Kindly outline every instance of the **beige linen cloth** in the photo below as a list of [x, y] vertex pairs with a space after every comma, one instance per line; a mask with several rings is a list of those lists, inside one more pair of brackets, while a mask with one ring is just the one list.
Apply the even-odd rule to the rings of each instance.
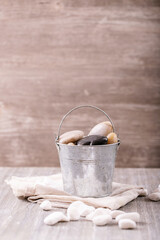
[[140, 186], [135, 186], [113, 182], [112, 187], [112, 193], [110, 196], [99, 198], [84, 198], [68, 195], [63, 189], [62, 178], [62, 174], [57, 174], [53, 175], [47, 176], [23, 177], [16, 177], [14, 176], [10, 179], [5, 182], [12, 188], [13, 192], [16, 197], [22, 197], [27, 199], [28, 201], [40, 203], [45, 200], [48, 200], [52, 202], [52, 207], [68, 208], [69, 204], [76, 200], [82, 201], [87, 204], [91, 206], [98, 207], [103, 207], [108, 208], [112, 210], [118, 209], [123, 206], [135, 199], [139, 196], [147, 196], [147, 190]]

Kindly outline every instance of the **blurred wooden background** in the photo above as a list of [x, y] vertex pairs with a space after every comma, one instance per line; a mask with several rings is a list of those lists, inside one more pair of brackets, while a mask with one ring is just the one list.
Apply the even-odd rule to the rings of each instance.
[[[57, 151], [54, 144], [54, 136], [57, 132], [58, 125], [63, 115], [73, 107], [83, 104], [93, 104], [105, 110], [111, 117], [121, 140], [121, 145], [118, 155], [116, 166], [121, 167], [160, 167], [159, 153], [160, 131], [159, 81], [160, 75], [160, 0], [125, 0], [121, 1], [115, 0], [71, 0], [67, 1], [33, 0], [0, 0], [0, 166], [59, 166]], [[95, 124], [105, 120], [105, 116], [94, 110], [85, 109], [73, 113], [64, 123], [63, 131], [77, 129], [82, 129], [87, 134], [91, 127]]]

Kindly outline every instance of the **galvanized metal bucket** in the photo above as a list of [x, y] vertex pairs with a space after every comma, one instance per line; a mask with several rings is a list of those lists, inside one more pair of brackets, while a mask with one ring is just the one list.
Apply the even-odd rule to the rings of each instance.
[[58, 141], [62, 124], [66, 117], [73, 111], [80, 108], [89, 107], [96, 109], [104, 113], [105, 115], [111, 123], [113, 127], [114, 132], [114, 126], [112, 121], [108, 115], [104, 111], [97, 107], [88, 105], [83, 105], [85, 106], [80, 106], [76, 107], [71, 110], [63, 117], [59, 126], [58, 132], [58, 136], [56, 138], [56, 145], [58, 150], [63, 180], [64, 191], [72, 195], [83, 197], [100, 197], [109, 195], [112, 191], [112, 180], [114, 169], [117, 150], [120, 143], [120, 139], [117, 143], [105, 145], [82, 146], [63, 144], [59, 143]]

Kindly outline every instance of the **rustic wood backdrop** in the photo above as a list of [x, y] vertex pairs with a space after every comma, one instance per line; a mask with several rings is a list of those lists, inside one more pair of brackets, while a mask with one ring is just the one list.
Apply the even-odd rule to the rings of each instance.
[[[160, 1], [148, 0], [126, 0], [122, 1], [100, 0], [71, 0], [67, 1], [33, 0], [0, 0], [0, 166], [59, 166], [57, 151], [54, 144], [54, 136], [57, 132], [59, 122], [64, 114], [73, 107], [83, 104], [93, 104], [105, 110], [111, 116], [121, 140], [121, 145], [118, 155], [116, 166], [123, 167], [160, 167], [159, 153], [160, 131], [159, 81], [160, 71]], [[87, 133], [94, 124], [105, 120], [104, 116], [95, 110], [83, 109], [74, 113], [64, 122], [63, 131], [77, 129], [82, 129]]]

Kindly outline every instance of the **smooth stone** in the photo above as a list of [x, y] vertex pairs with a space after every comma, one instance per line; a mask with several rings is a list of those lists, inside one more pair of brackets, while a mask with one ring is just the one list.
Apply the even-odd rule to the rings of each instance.
[[53, 225], [61, 221], [69, 221], [69, 218], [65, 216], [62, 212], [55, 212], [49, 215], [44, 219], [44, 223], [48, 225]]
[[111, 210], [111, 215], [114, 220], [118, 215], [125, 213], [124, 211], [118, 210], [113, 210], [112, 212]]
[[147, 197], [151, 200], [154, 201], [160, 201], [160, 192], [156, 192], [151, 194]]
[[87, 205], [81, 208], [80, 216], [85, 217], [90, 214], [90, 213], [95, 211], [95, 208], [93, 206], [89, 206]]
[[83, 138], [84, 136], [84, 132], [79, 130], [72, 130], [74, 131], [70, 131], [63, 134], [59, 137], [59, 143], [66, 144], [71, 143], [72, 141], [72, 143], [77, 141]]
[[131, 213], [126, 213], [118, 215], [116, 218], [116, 222], [119, 222], [120, 219], [130, 219], [136, 222], [139, 222], [140, 221], [140, 217], [139, 213], [135, 212], [129, 212]]
[[111, 123], [108, 121], [104, 122], [103, 122], [96, 125], [92, 128], [88, 135], [88, 136], [93, 135], [107, 136], [109, 133], [113, 132], [113, 128]]
[[107, 144], [108, 139], [107, 138], [107, 137], [96, 135], [92, 135], [85, 137], [78, 141], [77, 140], [77, 145], [91, 145], [89, 146], [96, 145], [102, 145]]
[[73, 142], [71, 142], [69, 143], [68, 144], [68, 145], [72, 146], [76, 146], [75, 145]]
[[[76, 201], [72, 203], [71, 203], [68, 209], [69, 214], [73, 212], [73, 211], [71, 210], [76, 208], [77, 211], [78, 209], [79, 215], [77, 214], [78, 218], [80, 216], [78, 215], [85, 217], [87, 215], [96, 210], [95, 209], [95, 208], [84, 203], [85, 202], [80, 201]], [[74, 211], [75, 213], [75, 210]]]
[[67, 210], [67, 215], [70, 221], [76, 221], [80, 219], [80, 212], [78, 208], [70, 205]]
[[136, 228], [136, 224], [133, 220], [129, 219], [122, 219], [118, 222], [119, 228], [124, 229], [135, 229]]
[[46, 211], [48, 211], [52, 209], [52, 205], [50, 201], [48, 200], [43, 201], [40, 205], [40, 208]]
[[149, 199], [153, 201], [160, 201], [160, 184], [157, 189], [154, 190], [154, 192], [150, 193], [148, 196]]
[[84, 202], [80, 201], [76, 201], [72, 202], [69, 206], [70, 208], [73, 207], [78, 207], [79, 209], [80, 206], [84, 206], [86, 204]]
[[112, 217], [110, 215], [106, 214], [107, 215], [101, 215], [97, 216], [92, 219], [93, 223], [98, 226], [103, 226], [111, 222], [112, 221]]
[[110, 132], [107, 136], [108, 140], [108, 144], [111, 144], [119, 142], [118, 141], [117, 135], [113, 132], [111, 134]]
[[110, 209], [102, 208], [97, 208], [97, 209], [86, 216], [86, 217], [87, 220], [91, 220], [96, 217], [98, 216], [105, 215], [110, 215], [111, 217], [111, 210]]

